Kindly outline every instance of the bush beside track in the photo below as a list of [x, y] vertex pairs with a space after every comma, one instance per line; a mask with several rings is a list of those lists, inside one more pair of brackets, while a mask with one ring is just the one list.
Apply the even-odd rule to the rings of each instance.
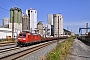
[[71, 46], [72, 46], [73, 42], [75, 41], [72, 39], [76, 37], [74, 36], [72, 37], [71, 37], [59, 44], [58, 44], [56, 48], [54, 49], [47, 55], [46, 60], [64, 60], [67, 56], [71, 54], [69, 51]]
[[0, 43], [16, 43], [17, 41], [17, 39], [0, 39]]

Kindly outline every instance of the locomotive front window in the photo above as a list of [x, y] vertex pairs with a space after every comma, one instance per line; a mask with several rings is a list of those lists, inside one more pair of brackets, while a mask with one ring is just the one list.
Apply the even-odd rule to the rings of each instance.
[[26, 37], [26, 34], [19, 34], [20, 37]]

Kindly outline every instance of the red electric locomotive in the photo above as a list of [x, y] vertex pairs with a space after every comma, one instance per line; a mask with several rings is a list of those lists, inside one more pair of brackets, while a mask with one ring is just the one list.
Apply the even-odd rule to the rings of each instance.
[[26, 46], [32, 43], [41, 41], [41, 35], [39, 34], [34, 34], [25, 32], [21, 32], [18, 37], [18, 40], [17, 45], [25, 45]]

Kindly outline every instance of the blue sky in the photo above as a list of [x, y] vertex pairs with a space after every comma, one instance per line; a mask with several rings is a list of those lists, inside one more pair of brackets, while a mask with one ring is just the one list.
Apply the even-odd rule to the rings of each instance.
[[[47, 14], [51, 14], [60, 13], [63, 15], [64, 19], [64, 28], [66, 28], [66, 30], [68, 26], [68, 31], [69, 30], [73, 30], [71, 31], [78, 33], [79, 26], [80, 27], [85, 27], [86, 22], [88, 22], [90, 26], [90, 0], [0, 0], [0, 7], [3, 7], [1, 8], [0, 9], [0, 25], [2, 25], [2, 19], [6, 17], [8, 17], [9, 19], [10, 12], [6, 10], [10, 10], [10, 8], [16, 6], [22, 9], [22, 10], [25, 14], [25, 10], [28, 9], [33, 8], [37, 10], [38, 12], [38, 21], [43, 21], [43, 23], [47, 23]], [[2, 9], [3, 8], [5, 9]]]

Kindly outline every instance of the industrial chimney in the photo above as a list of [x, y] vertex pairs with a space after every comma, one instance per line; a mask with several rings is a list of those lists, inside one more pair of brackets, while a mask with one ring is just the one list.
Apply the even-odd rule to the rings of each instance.
[[88, 23], [86, 23], [86, 34], [88, 34], [88, 28], [87, 30], [88, 26]]

